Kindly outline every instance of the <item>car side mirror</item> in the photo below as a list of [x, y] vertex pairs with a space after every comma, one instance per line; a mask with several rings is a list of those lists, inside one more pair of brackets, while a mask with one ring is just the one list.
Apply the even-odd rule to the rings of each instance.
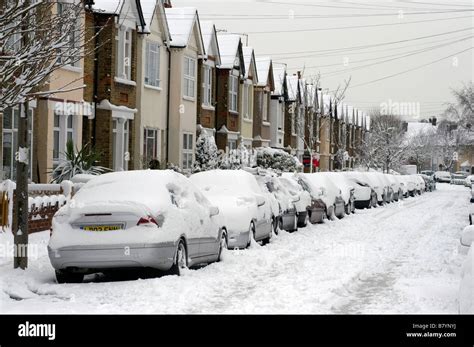
[[256, 195], [256, 199], [258, 207], [260, 207], [264, 205], [265, 205], [266, 202], [264, 197], [261, 195]]
[[220, 213], [219, 208], [215, 206], [211, 206], [209, 209], [209, 213], [210, 217], [212, 217], [218, 215]]

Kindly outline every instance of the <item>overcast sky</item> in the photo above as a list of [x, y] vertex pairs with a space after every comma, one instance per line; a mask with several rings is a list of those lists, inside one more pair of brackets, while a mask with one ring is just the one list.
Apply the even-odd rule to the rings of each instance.
[[[459, 87], [473, 79], [473, 17], [474, 2], [466, 0], [416, 0], [410, 1], [368, 0], [173, 0], [173, 7], [193, 6], [198, 8], [201, 20], [212, 19], [218, 28], [237, 33], [248, 33], [248, 42], [255, 50], [256, 55], [273, 57], [274, 62], [287, 63], [289, 74], [301, 70], [307, 79], [320, 72], [322, 88], [332, 90], [346, 79], [353, 77], [345, 101], [360, 109], [368, 110], [385, 102], [404, 102], [419, 103], [422, 118], [440, 113], [444, 108], [444, 103], [453, 101], [450, 90]], [[407, 70], [413, 70], [393, 77], [388, 77]], [[368, 83], [378, 79], [384, 79], [377, 82]]]

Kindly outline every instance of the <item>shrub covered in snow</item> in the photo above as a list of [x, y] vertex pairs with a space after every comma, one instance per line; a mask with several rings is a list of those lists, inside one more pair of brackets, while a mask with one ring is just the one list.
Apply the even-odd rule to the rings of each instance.
[[258, 148], [254, 150], [257, 152], [256, 159], [256, 165], [263, 168], [276, 170], [282, 172], [296, 172], [301, 171], [302, 165], [297, 158], [288, 153], [284, 151], [279, 149], [267, 148]]
[[196, 152], [194, 165], [193, 172], [198, 172], [212, 170], [217, 169], [219, 165], [218, 156], [218, 149], [216, 145], [214, 137], [206, 134], [203, 131], [197, 139], [196, 148]]

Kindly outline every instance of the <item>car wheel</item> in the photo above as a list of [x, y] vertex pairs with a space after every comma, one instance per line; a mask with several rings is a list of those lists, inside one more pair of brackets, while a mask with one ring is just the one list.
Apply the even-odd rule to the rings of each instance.
[[255, 232], [256, 234], [255, 225], [253, 221], [250, 223], [249, 230], [249, 239], [246, 247], [248, 248], [249, 247], [251, 243], [252, 237], [255, 239]]
[[184, 241], [180, 240], [177, 247], [174, 262], [170, 270], [170, 273], [176, 275], [181, 275], [183, 270], [187, 268], [187, 253]]
[[227, 250], [228, 249], [227, 234], [224, 229], [221, 234], [219, 249], [218, 258], [217, 260], [218, 262], [222, 261], [222, 254], [223, 250]]
[[272, 217], [272, 229], [276, 236], [277, 234], [278, 236], [278, 228], [280, 227], [281, 230], [283, 230], [282, 226], [282, 222], [281, 218], [277, 218], [279, 219], [279, 221], [278, 223], [275, 217]]
[[84, 274], [78, 273], [74, 273], [69, 271], [63, 270], [57, 270], [56, 273], [56, 277], [57, 281], [59, 284], [68, 283], [82, 283], [84, 276]]
[[307, 211], [304, 221], [298, 225], [296, 226], [301, 227], [306, 227], [310, 221], [310, 211]]

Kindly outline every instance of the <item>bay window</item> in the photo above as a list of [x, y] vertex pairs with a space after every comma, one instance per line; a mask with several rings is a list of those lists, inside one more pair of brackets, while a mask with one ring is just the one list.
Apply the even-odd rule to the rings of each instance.
[[160, 44], [153, 42], [146, 42], [146, 56], [145, 75], [145, 79], [144, 81], [146, 85], [157, 87], [160, 87]]
[[194, 99], [195, 97], [196, 70], [196, 60], [192, 58], [184, 56], [184, 68], [183, 72], [184, 82], [184, 87], [183, 96], [186, 97]]
[[239, 80], [237, 76], [230, 75], [229, 80], [229, 111], [234, 112], [238, 112], [238, 96]]
[[203, 68], [203, 105], [208, 106], [212, 106], [212, 69], [210, 66], [204, 65]]

